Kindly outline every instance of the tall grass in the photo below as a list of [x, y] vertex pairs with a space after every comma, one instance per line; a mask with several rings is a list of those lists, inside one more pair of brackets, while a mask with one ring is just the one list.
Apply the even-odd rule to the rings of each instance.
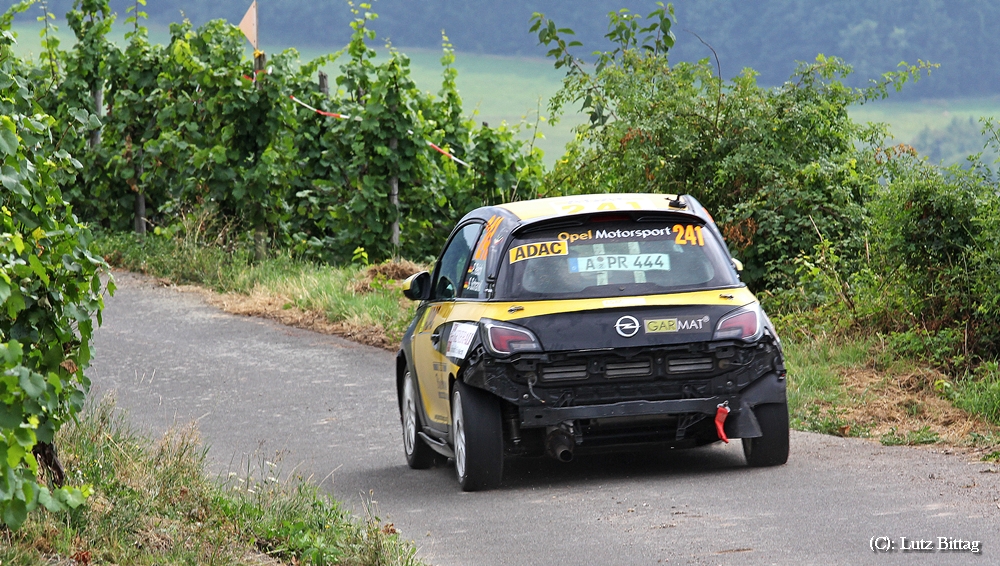
[[972, 413], [981, 415], [994, 424], [1000, 425], [1000, 371], [996, 362], [988, 362], [979, 368], [975, 375], [970, 376], [958, 381], [954, 389], [953, 399], [956, 406]]
[[794, 427], [804, 430], [835, 434], [846, 424], [840, 417], [838, 407], [849, 402], [840, 374], [843, 368], [856, 367], [864, 364], [869, 357], [868, 350], [869, 344], [863, 341], [849, 341], [829, 336], [823, 336], [812, 340], [800, 339], [792, 341], [786, 339], [783, 347], [788, 375], [788, 399], [791, 422]]
[[157, 564], [253, 565], [287, 563], [297, 564], [394, 565], [418, 564], [412, 544], [399, 539], [392, 525], [383, 525], [374, 512], [357, 521], [303, 478], [280, 479], [276, 465], [249, 466], [218, 481], [205, 473], [205, 448], [199, 441], [197, 431], [191, 427], [172, 430], [159, 440], [151, 440], [132, 429], [112, 401], [104, 400], [88, 408], [78, 424], [66, 427], [55, 439], [70, 483], [92, 485], [93, 493], [85, 505], [73, 511], [57, 515], [36, 510], [18, 532], [0, 531], [0, 564], [17, 565], [92, 563], [150, 565]]

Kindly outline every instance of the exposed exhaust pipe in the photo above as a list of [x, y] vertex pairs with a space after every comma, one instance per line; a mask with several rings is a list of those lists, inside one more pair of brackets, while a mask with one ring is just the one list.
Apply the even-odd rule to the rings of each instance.
[[547, 434], [546, 445], [546, 450], [548, 455], [562, 462], [570, 462], [573, 458], [573, 450], [575, 446], [574, 438], [565, 430], [561, 428], [555, 428]]

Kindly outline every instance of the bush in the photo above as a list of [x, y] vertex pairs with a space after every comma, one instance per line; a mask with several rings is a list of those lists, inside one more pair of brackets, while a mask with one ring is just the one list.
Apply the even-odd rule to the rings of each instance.
[[[106, 264], [92, 251], [90, 231], [76, 219], [53, 179], [58, 170], [71, 168], [75, 161], [64, 151], [53, 151], [46, 143], [53, 135], [54, 119], [39, 112], [11, 49], [14, 37], [9, 33], [12, 11], [0, 18], [0, 157], [2, 164], [0, 203], [0, 342], [0, 521], [15, 530], [25, 521], [28, 512], [41, 505], [53, 512], [82, 504], [88, 489], [62, 487], [62, 471], [52, 445], [57, 430], [80, 410], [90, 383], [83, 373], [91, 358], [90, 342], [95, 317], [99, 324], [103, 306], [101, 273]], [[39, 482], [39, 474], [47, 467], [55, 489]]]
[[877, 191], [869, 207], [866, 260], [851, 279], [851, 285], [857, 297], [858, 319], [865, 328], [899, 336], [897, 342], [906, 351], [947, 370], [961, 367], [973, 357], [990, 360], [1000, 352], [1000, 312], [996, 298], [1000, 277], [996, 229], [1000, 226], [1000, 202], [991, 173], [983, 166], [964, 171], [957, 166], [941, 169], [904, 153], [891, 160], [887, 183]]

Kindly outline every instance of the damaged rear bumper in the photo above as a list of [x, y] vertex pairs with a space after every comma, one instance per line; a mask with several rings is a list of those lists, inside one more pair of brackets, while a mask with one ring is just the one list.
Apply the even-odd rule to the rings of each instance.
[[726, 435], [735, 438], [751, 438], [761, 436], [761, 431], [752, 410], [756, 405], [786, 402], [786, 381], [775, 372], [763, 376], [739, 393], [697, 398], [652, 401], [640, 400], [613, 403], [563, 407], [529, 406], [519, 406], [520, 428], [529, 428], [555, 426], [568, 421], [578, 421], [608, 419], [626, 419], [630, 417], [675, 416], [699, 415], [714, 416], [720, 404], [727, 403], [732, 410], [725, 423]]

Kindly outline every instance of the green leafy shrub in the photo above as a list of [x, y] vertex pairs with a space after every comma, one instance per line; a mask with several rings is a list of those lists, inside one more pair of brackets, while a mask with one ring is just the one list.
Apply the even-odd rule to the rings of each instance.
[[899, 87], [930, 66], [924, 63], [887, 74], [869, 89], [851, 89], [842, 83], [852, 69], [839, 59], [820, 56], [813, 63], [801, 64], [788, 82], [777, 88], [760, 87], [751, 69], [727, 82], [708, 61], [669, 64], [667, 53], [673, 44], [671, 12], [661, 6], [644, 18], [625, 10], [610, 13], [608, 38], [615, 49], [597, 54], [593, 70], [570, 51], [580, 43], [566, 40], [572, 33], [536, 12], [532, 28], [555, 60], [556, 68], [567, 69], [562, 88], [549, 104], [553, 114], [577, 102], [591, 115], [590, 122], [577, 128], [577, 139], [545, 180], [550, 186], [567, 187], [573, 192], [635, 192], [690, 193], [706, 205], [746, 267], [741, 277], [755, 290], [794, 287], [797, 281], [792, 260], [802, 253], [810, 253], [823, 236], [836, 243], [844, 257], [857, 257], [864, 244], [858, 236], [864, 225], [864, 205], [883, 167], [874, 151], [886, 134], [881, 127], [855, 124], [848, 115], [848, 106], [887, 96], [888, 87]]
[[13, 11], [8, 11], [0, 20], [0, 157], [2, 164], [0, 203], [0, 404], [0, 520], [14, 530], [24, 522], [29, 511], [41, 506], [53, 511], [80, 506], [89, 489], [63, 486], [54, 489], [39, 483], [40, 461], [49, 469], [55, 484], [61, 484], [61, 471], [50, 447], [59, 428], [81, 409], [90, 381], [83, 375], [91, 356], [90, 342], [96, 317], [98, 324], [103, 306], [101, 273], [106, 264], [92, 251], [90, 231], [76, 219], [53, 179], [56, 172], [78, 164], [64, 151], [53, 151], [47, 144], [56, 121], [38, 111], [25, 76], [11, 52], [13, 37], [9, 30]]
[[893, 333], [887, 336], [885, 352], [892, 359], [900, 359], [913, 360], [951, 372], [965, 369], [965, 336], [961, 328], [946, 328], [936, 331], [930, 331], [920, 328]]
[[969, 364], [998, 355], [997, 339], [1000, 335], [1000, 311], [997, 307], [996, 287], [1000, 282], [997, 266], [1000, 256], [994, 231], [1000, 222], [997, 191], [991, 173], [981, 166], [967, 171], [954, 166], [944, 169], [930, 165], [908, 153], [891, 158], [888, 181], [873, 196], [869, 209], [865, 262], [852, 278], [851, 285], [856, 297], [858, 319], [863, 327], [893, 335], [893, 348], [948, 370], [963, 369]]
[[[354, 249], [362, 246], [375, 262], [396, 256], [424, 259], [435, 256], [457, 220], [474, 207], [536, 195], [541, 173], [541, 152], [516, 136], [519, 127], [476, 125], [462, 116], [462, 103], [456, 84], [455, 55], [445, 37], [442, 59], [442, 85], [436, 97], [417, 89], [411, 77], [409, 57], [392, 48], [383, 62], [375, 62], [376, 51], [368, 45], [376, 37], [370, 25], [376, 14], [357, 12], [335, 95], [329, 97], [306, 88], [308, 103], [324, 110], [352, 117], [346, 120], [320, 116], [303, 107], [295, 110], [299, 127], [290, 135], [295, 154], [295, 174], [288, 176], [289, 187], [279, 218], [279, 240], [300, 256], [329, 263], [348, 263]], [[463, 165], [437, 152], [429, 142], [463, 161]], [[397, 221], [399, 233], [392, 232]]]

